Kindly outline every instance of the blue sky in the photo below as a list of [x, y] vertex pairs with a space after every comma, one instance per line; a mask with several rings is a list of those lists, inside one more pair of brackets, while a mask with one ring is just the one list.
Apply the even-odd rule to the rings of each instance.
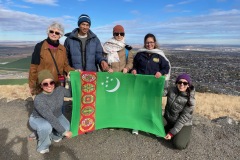
[[[0, 42], [13, 41], [40, 41], [46, 38], [46, 30], [50, 22], [57, 21], [63, 24], [65, 29], [65, 33], [72, 31], [77, 25], [78, 16], [83, 13], [88, 14], [91, 18], [92, 24], [90, 29], [97, 34], [102, 43], [112, 37], [112, 29], [116, 24], [120, 24], [124, 26], [126, 34], [126, 42], [132, 44], [142, 44], [144, 36], [148, 33], [155, 34], [160, 44], [234, 44], [240, 45], [240, 0], [151, 0], [0, 0]], [[66, 38], [62, 37], [61, 42]]]

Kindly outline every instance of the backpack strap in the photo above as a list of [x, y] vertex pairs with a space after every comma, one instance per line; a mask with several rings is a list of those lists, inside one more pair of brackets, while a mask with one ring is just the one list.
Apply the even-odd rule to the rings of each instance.
[[50, 53], [56, 68], [58, 75], [60, 75], [60, 73], [55, 59], [50, 49], [48, 47], [48, 49]]
[[130, 50], [126, 49], [125, 48], [126, 60], [128, 59], [128, 55], [129, 51]]

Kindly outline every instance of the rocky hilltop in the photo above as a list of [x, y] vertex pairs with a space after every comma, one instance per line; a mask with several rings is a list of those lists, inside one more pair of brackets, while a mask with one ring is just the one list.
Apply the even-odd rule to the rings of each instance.
[[190, 74], [192, 78], [193, 84], [195, 85], [197, 92], [208, 92], [220, 94], [235, 95], [240, 96], [240, 74], [239, 70], [240, 66], [240, 52], [235, 52], [213, 51], [203, 51], [181, 50], [163, 50], [170, 61], [172, 66], [171, 83], [174, 84], [174, 81], [179, 73], [186, 72]]

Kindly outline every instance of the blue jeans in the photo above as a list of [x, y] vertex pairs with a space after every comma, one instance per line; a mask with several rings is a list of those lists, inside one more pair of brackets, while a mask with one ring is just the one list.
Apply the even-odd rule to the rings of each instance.
[[[63, 138], [63, 136], [56, 132], [57, 131], [53, 129], [51, 125], [46, 119], [42, 118], [36, 118], [32, 116], [30, 116], [29, 121], [29, 123], [32, 129], [37, 131], [38, 137], [37, 151], [39, 152], [45, 149], [48, 149], [51, 144], [51, 140], [57, 140], [61, 138]], [[66, 116], [62, 115], [58, 117], [58, 119], [61, 125], [62, 125], [68, 132], [70, 128], [70, 124], [69, 121], [64, 117]]]

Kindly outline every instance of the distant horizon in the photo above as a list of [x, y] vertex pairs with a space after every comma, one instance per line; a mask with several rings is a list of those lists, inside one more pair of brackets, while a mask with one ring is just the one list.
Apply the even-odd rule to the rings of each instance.
[[[34, 46], [39, 42], [43, 40], [37, 41], [1, 41], [0, 39], [0, 46], [11, 45], [17, 44], [20, 45], [29, 45]], [[161, 45], [187, 45], [196, 46], [201, 45], [206, 46], [210, 45], [208, 46], [236, 46], [240, 47], [240, 43], [238, 44], [192, 44], [188, 43], [190, 44], [178, 43], [163, 43], [165, 44], [158, 43]], [[127, 44], [132, 45], [134, 46], [139, 45], [143, 46], [143, 43], [129, 43]], [[64, 41], [60, 41], [60, 42], [63, 46]]]
[[[86, 14], [90, 16], [91, 22], [90, 28], [98, 37], [103, 44], [105, 42], [112, 37], [113, 27], [118, 24], [123, 25], [125, 32], [125, 42], [132, 44], [142, 44], [144, 37], [147, 33], [151, 33], [155, 35], [160, 44], [184, 44], [239, 45], [240, 43], [240, 7], [239, 0], [173, 0], [169, 1], [149, 0], [107, 0], [103, 1], [95, 0], [73, 0], [69, 1], [57, 0], [0, 0], [0, 41], [23, 41], [27, 40], [36, 41], [40, 41], [46, 38], [47, 34], [47, 27], [54, 21], [61, 23], [65, 29], [64, 33], [68, 33], [78, 27], [78, 17], [82, 14]], [[66, 37], [64, 35], [60, 41], [63, 42]]]

